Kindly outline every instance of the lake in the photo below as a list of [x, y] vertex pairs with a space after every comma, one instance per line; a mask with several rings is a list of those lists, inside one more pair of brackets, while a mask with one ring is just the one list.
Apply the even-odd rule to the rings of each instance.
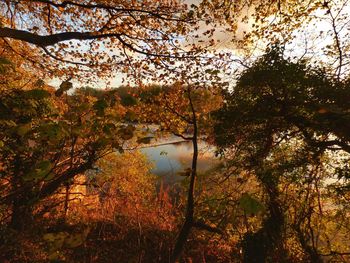
[[[177, 137], [171, 136], [152, 141], [153, 146], [142, 148], [141, 151], [143, 153], [153, 162], [155, 166], [151, 172], [159, 176], [162, 176], [165, 183], [169, 184], [182, 180], [184, 177], [177, 174], [185, 169], [191, 167], [193, 149], [192, 142], [188, 141], [182, 141]], [[198, 172], [204, 172], [215, 166], [218, 162], [218, 160], [214, 154], [215, 148], [209, 145], [203, 141], [199, 141], [199, 152], [200, 150], [198, 161]]]

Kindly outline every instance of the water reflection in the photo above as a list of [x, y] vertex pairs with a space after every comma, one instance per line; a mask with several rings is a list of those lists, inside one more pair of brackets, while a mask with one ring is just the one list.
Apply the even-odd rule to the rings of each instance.
[[[158, 146], [147, 147], [141, 150], [150, 160], [154, 162], [155, 167], [151, 172], [155, 174], [163, 177], [165, 183], [172, 183], [183, 179], [183, 176], [179, 176], [179, 172], [191, 167], [193, 148], [192, 143], [188, 141], [180, 141], [176, 138], [168, 138], [166, 139], [162, 139], [151, 143]], [[214, 149], [205, 143], [202, 140], [199, 144], [199, 148], [200, 152], [198, 160], [198, 171], [203, 172], [209, 169], [215, 165], [218, 161], [214, 156]]]

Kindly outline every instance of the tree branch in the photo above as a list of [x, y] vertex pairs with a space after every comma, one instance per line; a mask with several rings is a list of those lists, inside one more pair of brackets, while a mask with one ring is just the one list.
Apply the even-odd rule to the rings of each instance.
[[77, 65], [86, 66], [88, 67], [90, 65], [87, 63], [75, 62], [73, 61], [62, 59], [56, 56], [50, 52], [49, 51], [47, 48], [43, 47], [42, 48], [47, 55], [54, 59], [65, 63]]
[[[118, 33], [112, 33], [100, 34], [92, 32], [65, 32], [48, 35], [42, 36], [44, 35], [39, 35], [32, 33], [28, 31], [10, 28], [6, 27], [2, 27], [0, 30], [0, 37], [6, 37], [27, 42], [38, 46], [43, 47], [52, 46], [58, 43], [69, 40], [88, 40], [105, 38], [112, 37], [116, 37], [119, 41], [122, 34]], [[124, 40], [120, 41], [124, 43]]]
[[[164, 20], [173, 21], [186, 21], [186, 19], [184, 19], [172, 17], [174, 13], [173, 12], [161, 13], [159, 12], [160, 8], [158, 7], [153, 10], [149, 9], [132, 8], [122, 7], [124, 6], [118, 7], [106, 4], [99, 3], [95, 4], [89, 3], [79, 3], [72, 1], [63, 1], [60, 3], [55, 3], [51, 1], [47, 0], [33, 0], [30, 2], [34, 2], [47, 4], [53, 6], [57, 8], [64, 8], [68, 6], [69, 5], [78, 7], [86, 9], [103, 9], [108, 11], [123, 12], [123, 13], [134, 12], [147, 14], [154, 17]], [[164, 11], [165, 10], [169, 10], [167, 9], [171, 6], [163, 6]]]
[[[142, 54], [148, 56], [170, 58], [178, 58], [178, 55], [162, 54], [153, 53], [146, 50], [143, 50], [133, 46], [132, 44], [127, 42], [123, 37], [132, 38], [124, 33], [109, 33], [89, 32], [65, 32], [48, 35], [40, 35], [32, 33], [28, 31], [10, 28], [6, 27], [2, 27], [0, 30], [0, 37], [5, 38], [9, 38], [24, 41], [35, 45], [42, 48], [55, 45], [61, 42], [71, 40], [89, 40], [109, 38], [117, 38], [120, 43], [132, 51], [136, 53]], [[184, 56], [181, 58], [193, 58], [193, 56]]]

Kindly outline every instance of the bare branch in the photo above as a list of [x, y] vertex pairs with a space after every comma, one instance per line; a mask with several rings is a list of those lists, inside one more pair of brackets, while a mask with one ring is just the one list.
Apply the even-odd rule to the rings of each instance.
[[65, 63], [72, 64], [76, 65], [89, 66], [89, 63], [84, 63], [71, 61], [63, 59], [60, 58], [56, 56], [50, 52], [49, 51], [47, 48], [43, 47], [42, 48], [47, 55], [54, 59]]
[[[34, 2], [47, 4], [53, 6], [57, 8], [64, 8], [68, 6], [68, 5], [73, 6], [74, 6], [86, 9], [103, 9], [107, 11], [111, 11], [127, 13], [130, 12], [142, 13], [150, 15], [150, 16], [164, 20], [171, 21], [186, 21], [186, 19], [178, 18], [174, 17], [174, 13], [170, 12], [166, 12], [162, 13], [159, 11], [162, 10], [158, 7], [153, 9], [151, 9], [129, 8], [121, 6], [122, 7], [116, 7], [111, 5], [99, 3], [95, 4], [89, 3], [79, 3], [72, 1], [64, 1], [60, 3], [56, 3], [52, 1], [46, 0], [33, 0], [30, 2]], [[167, 11], [170, 7], [171, 6], [164, 6], [163, 9]], [[15, 1], [10, 1], [13, 2]]]

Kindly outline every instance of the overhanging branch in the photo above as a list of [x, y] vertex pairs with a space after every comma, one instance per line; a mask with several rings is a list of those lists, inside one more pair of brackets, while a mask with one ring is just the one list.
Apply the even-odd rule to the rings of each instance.
[[[48, 0], [32, 0], [32, 2], [47, 4], [57, 8], [66, 8], [68, 5], [86, 9], [101, 9], [109, 11], [128, 13], [130, 12], [146, 14], [159, 19], [171, 21], [187, 21], [186, 19], [174, 17], [174, 12], [166, 12], [162, 13], [160, 12], [161, 8], [156, 6], [153, 10], [151, 9], [134, 7], [114, 6], [106, 4], [100, 3], [82, 3], [71, 1], [63, 1], [60, 3], [56, 3], [52, 1]], [[167, 11], [172, 6], [163, 6], [162, 9]]]
[[65, 32], [47, 35], [40, 35], [32, 33], [28, 31], [10, 28], [6, 27], [2, 27], [0, 30], [0, 37], [6, 37], [27, 42], [38, 46], [43, 47], [52, 46], [61, 42], [71, 40], [88, 40], [105, 38], [116, 37], [119, 41], [122, 34], [116, 33], [97, 34], [93, 32]]
[[[125, 38], [132, 38], [126, 34], [122, 33], [109, 33], [87, 32], [65, 32], [47, 35], [39, 35], [28, 31], [10, 28], [8, 27], [2, 27], [0, 30], [0, 37], [5, 38], [9, 38], [22, 41], [33, 44], [39, 47], [44, 48], [55, 45], [61, 42], [72, 40], [90, 40], [112, 38], [116, 38], [123, 46], [136, 53], [142, 54], [148, 56], [170, 58], [179, 58], [179, 55], [164, 54], [149, 52], [151, 51], [141, 49], [135, 46], [128, 42]], [[193, 58], [193, 56], [182, 56], [182, 58]]]

